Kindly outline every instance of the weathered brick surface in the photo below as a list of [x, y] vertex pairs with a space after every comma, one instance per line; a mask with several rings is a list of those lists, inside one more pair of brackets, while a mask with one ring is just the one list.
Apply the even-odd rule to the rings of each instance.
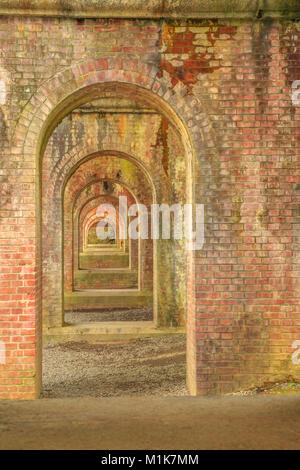
[[[41, 292], [40, 233], [39, 176], [52, 194], [56, 194], [75, 162], [100, 149], [91, 142], [79, 157], [80, 150], [64, 148], [51, 177], [38, 169], [48, 139], [57, 123], [75, 106], [102, 96], [127, 97], [150, 107], [162, 116], [161, 127], [149, 126], [144, 142], [156, 134], [157, 153], [164, 168], [169, 148], [169, 160], [181, 162], [169, 167], [169, 182], [175, 199], [178, 190], [182, 202], [182, 188], [187, 189], [187, 199], [205, 204], [205, 245], [201, 251], [188, 254], [187, 296], [188, 358], [189, 386], [193, 393], [222, 393], [276, 378], [299, 377], [299, 366], [291, 361], [293, 341], [299, 340], [299, 203], [299, 106], [291, 102], [291, 85], [294, 80], [300, 80], [300, 22], [278, 21], [205, 20], [201, 21], [85, 20], [9, 16], [0, 18], [0, 78], [6, 86], [0, 105], [1, 172], [0, 240], [0, 339], [6, 344], [6, 364], [0, 365], [0, 398], [32, 398], [38, 394], [40, 384]], [[149, 153], [147, 157], [152, 177], [156, 171]], [[134, 150], [118, 146], [113, 150], [134, 154]], [[54, 245], [61, 241], [50, 233]]]
[[[165, 119], [148, 109], [142, 108], [134, 112], [120, 113], [119, 108], [117, 113], [89, 111], [87, 115], [81, 110], [74, 113], [59, 124], [48, 144], [43, 161], [43, 257], [46, 268], [43, 286], [43, 311], [45, 324], [52, 326], [61, 324], [62, 318], [61, 290], [63, 284], [57, 275], [61, 261], [60, 239], [62, 228], [57, 217], [61, 209], [61, 187], [75, 166], [89, 156], [89, 173], [83, 164], [71, 177], [64, 190], [65, 200], [69, 195], [69, 187], [74, 195], [64, 207], [65, 220], [64, 233], [65, 244], [64, 255], [65, 276], [64, 285], [67, 294], [73, 287], [72, 272], [79, 267], [76, 264], [76, 233], [74, 244], [72, 237], [72, 215], [76, 209], [73, 205], [73, 201], [80, 205], [80, 201], [85, 201], [87, 197], [91, 197], [90, 192], [99, 190], [98, 181], [107, 186], [106, 193], [119, 182], [132, 191], [137, 203], [145, 204], [149, 211], [151, 202], [168, 203], [180, 202], [185, 196], [185, 181], [184, 152], [178, 136]], [[185, 324], [185, 255], [179, 242], [175, 248], [167, 241], [157, 247], [157, 257], [158, 273], [155, 287], [157, 291], [155, 313], [160, 324]], [[153, 241], [140, 240], [141, 248], [139, 285], [140, 289], [153, 290]], [[151, 176], [152, 184], [155, 188], [154, 192], [141, 168], [136, 167], [135, 160], [146, 167]], [[97, 261], [92, 256], [93, 266], [109, 268], [105, 259]], [[131, 267], [137, 265], [138, 254], [132, 248], [130, 259]], [[90, 158], [101, 150], [103, 156], [99, 159]], [[53, 240], [49, 241], [49, 231], [54, 234]], [[75, 264], [72, 263], [72, 244]], [[128, 198], [128, 206], [134, 202]], [[172, 154], [176, 155], [176, 159], [169, 158]], [[87, 260], [84, 256], [85, 267]], [[127, 107], [131, 104], [126, 102]]]

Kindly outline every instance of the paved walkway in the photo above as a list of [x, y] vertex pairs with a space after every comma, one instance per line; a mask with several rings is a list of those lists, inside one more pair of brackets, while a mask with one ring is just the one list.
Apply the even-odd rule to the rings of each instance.
[[42, 399], [34, 401], [0, 401], [0, 449], [161, 449], [300, 449], [300, 394], [287, 396], [265, 396], [255, 397], [231, 396], [211, 398], [195, 397], [173, 397], [159, 398], [143, 397], [91, 399], [87, 398], [67, 399]]

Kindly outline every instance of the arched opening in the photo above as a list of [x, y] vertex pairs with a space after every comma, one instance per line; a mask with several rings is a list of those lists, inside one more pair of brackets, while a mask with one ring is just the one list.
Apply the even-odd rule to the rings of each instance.
[[[130, 222], [129, 206], [124, 214], [120, 214], [119, 201], [120, 195], [130, 203], [141, 201], [149, 208], [153, 199], [152, 189], [141, 166], [136, 164], [125, 155], [116, 153], [97, 153], [82, 159], [66, 178], [63, 193], [63, 226], [64, 240], [62, 257], [64, 277], [64, 312], [80, 313], [78, 323], [84, 323], [91, 315], [81, 315], [85, 311], [98, 311], [111, 308], [137, 309], [144, 307], [153, 307], [153, 240], [131, 239], [121, 235], [122, 228]], [[86, 231], [96, 222], [96, 228], [101, 229], [101, 220], [107, 224], [111, 224], [118, 237], [118, 245], [113, 245], [104, 243], [87, 246], [86, 239]], [[54, 257], [59, 248], [53, 244], [51, 251], [48, 246], [47, 257]], [[149, 321], [153, 321], [153, 314], [149, 310]], [[57, 208], [54, 204], [52, 208], [53, 213], [57, 213]], [[78, 226], [76, 235], [74, 226]], [[130, 184], [134, 189], [128, 189]], [[118, 173], [118, 180], [114, 179]], [[52, 226], [48, 224], [48, 230]], [[140, 187], [136, 186], [139, 181]]]
[[[63, 328], [63, 312], [67, 301], [62, 289], [69, 288], [74, 293], [74, 270], [69, 268], [68, 263], [74, 264], [74, 210], [76, 198], [94, 181], [115, 181], [129, 187], [133, 195], [146, 206], [152, 203], [163, 204], [185, 203], [190, 201], [193, 195], [191, 150], [186, 139], [186, 129], [168, 105], [151, 93], [134, 88], [137, 93], [132, 100], [132, 86], [115, 84], [113, 87], [100, 84], [99, 87], [87, 87], [83, 95], [81, 89], [73, 95], [72, 106], [68, 100], [56, 108], [56, 118], [52, 115], [44, 134], [44, 139], [40, 140], [42, 160], [41, 173], [47, 172], [53, 176], [51, 187], [42, 187], [43, 204], [43, 265], [48, 267], [43, 272], [43, 316], [47, 334], [56, 329]], [[101, 99], [110, 101], [112, 93], [122, 101], [127, 94], [133, 107], [145, 106], [155, 125], [155, 139], [149, 142], [149, 150], [139, 153], [135, 147], [133, 153], [128, 153], [128, 141], [119, 146], [120, 136], [124, 135], [123, 123], [118, 123], [118, 136], [114, 142], [110, 142], [111, 149], [91, 144], [91, 138], [82, 143], [82, 136], [74, 147], [60, 149], [59, 144], [61, 135], [65, 133], [69, 123], [71, 130], [77, 127], [75, 115], [82, 112], [87, 103], [99, 103], [101, 93], [106, 97]], [[159, 240], [153, 242], [153, 259], [152, 276], [144, 275], [147, 288], [152, 283], [155, 312], [154, 318], [156, 327], [185, 327], [187, 314], [187, 301], [186, 292], [187, 278], [185, 240]], [[63, 222], [61, 230], [50, 231], [51, 235], [49, 241], [49, 224], [54, 213], [56, 226], [59, 219]], [[76, 190], [68, 189], [76, 179], [81, 182]], [[138, 254], [139, 266], [143, 265], [142, 251], [139, 247]], [[80, 241], [80, 224], [77, 228], [77, 236]], [[145, 134], [140, 141], [145, 142], [149, 136]], [[72, 234], [71, 238], [67, 237], [69, 226]], [[51, 257], [51, 266], [45, 261]], [[140, 268], [139, 289], [142, 274]], [[111, 166], [112, 172], [104, 171]], [[95, 173], [96, 166], [100, 173]], [[61, 268], [61, 279], [58, 274]], [[79, 244], [76, 252], [79, 254]], [[80, 205], [76, 210], [81, 211]], [[59, 155], [55, 154], [59, 148]], [[97, 124], [99, 132], [99, 119]]]

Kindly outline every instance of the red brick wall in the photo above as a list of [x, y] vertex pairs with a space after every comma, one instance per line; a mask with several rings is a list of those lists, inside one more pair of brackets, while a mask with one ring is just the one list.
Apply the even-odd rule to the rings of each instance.
[[[291, 83], [299, 78], [300, 31], [299, 22], [222, 20], [183, 22], [116, 20], [86, 20], [2, 17], [0, 21], [0, 80], [5, 81], [6, 93], [0, 104], [1, 173], [0, 241], [0, 339], [6, 344], [6, 364], [0, 364], [0, 398], [33, 398], [39, 391], [38, 375], [40, 330], [40, 283], [38, 189], [36, 178], [39, 147], [48, 137], [42, 133], [63, 116], [64, 111], [59, 102], [74, 92], [74, 98], [82, 99], [80, 89], [101, 83], [123, 82], [131, 84], [129, 94], [152, 105], [177, 127], [187, 155], [186, 169], [193, 167], [193, 181], [187, 180], [188, 191], [194, 191], [195, 201], [205, 204], [206, 242], [202, 251], [195, 253], [195, 271], [188, 276], [188, 335], [190, 386], [193, 393], [222, 393], [269, 380], [299, 376], [299, 365], [291, 363], [293, 341], [299, 340], [299, 128], [299, 106], [291, 103]], [[196, 160], [191, 164], [191, 150]], [[93, 88], [89, 88], [90, 97], [94, 96]], [[122, 88], [114, 86], [117, 95]], [[73, 105], [70, 98], [65, 105]]]

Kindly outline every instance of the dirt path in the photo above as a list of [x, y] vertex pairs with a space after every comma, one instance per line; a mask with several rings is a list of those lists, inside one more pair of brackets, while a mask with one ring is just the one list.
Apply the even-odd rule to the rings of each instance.
[[[300, 400], [298, 395], [280, 396], [264, 396], [250, 397], [239, 396], [213, 397], [145, 397], [82, 398], [64, 398], [56, 399], [0, 401], [0, 449], [111, 449], [199, 449], [300, 449]], [[99, 458], [101, 454], [95, 453], [95, 466], [99, 469]], [[204, 467], [202, 454], [199, 458], [198, 468]], [[28, 456], [28, 461], [28, 465], [32, 464], [32, 456]]]
[[185, 335], [174, 335], [161, 337], [138, 339], [120, 343], [102, 344], [90, 344], [86, 342], [73, 342], [50, 345], [44, 348], [43, 357], [43, 397], [52, 398], [83, 397], [111, 397], [135, 395], [178, 396], [187, 395], [185, 380], [186, 359], [185, 350]]

